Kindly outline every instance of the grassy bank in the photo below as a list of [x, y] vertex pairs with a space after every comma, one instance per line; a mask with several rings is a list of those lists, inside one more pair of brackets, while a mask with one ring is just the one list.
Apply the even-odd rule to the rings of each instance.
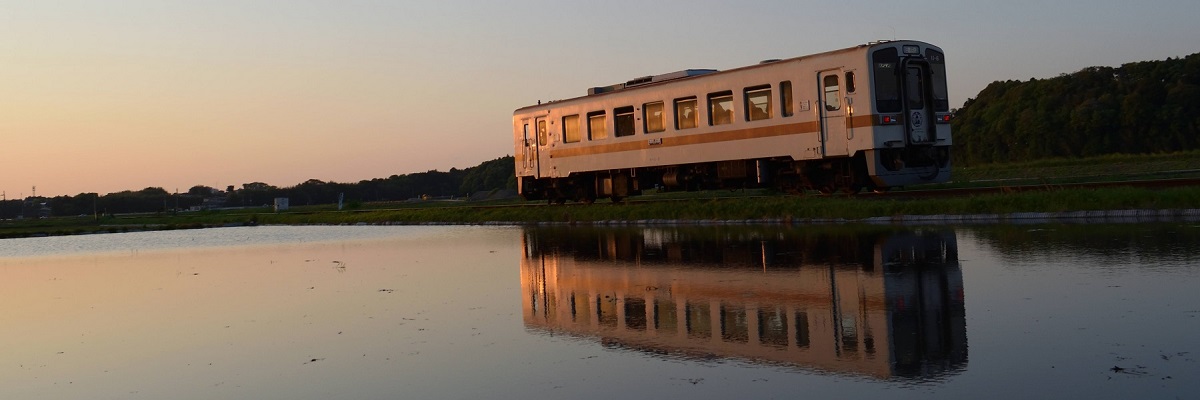
[[1059, 212], [1089, 210], [1159, 209], [1186, 209], [1200, 207], [1200, 188], [1190, 187], [1159, 190], [1128, 188], [1085, 189], [984, 195], [959, 198], [917, 199], [895, 199], [864, 197], [775, 196], [765, 197], [700, 198], [644, 203], [547, 206], [517, 204], [484, 206], [464, 203], [425, 204], [420, 207], [347, 211], [325, 210], [302, 210], [282, 213], [248, 210], [93, 218], [89, 217], [55, 218], [30, 221], [9, 221], [0, 226], [0, 237], [19, 237], [35, 235], [55, 235], [261, 224], [454, 223], [472, 223], [501, 222], [526, 223], [549, 221], [581, 223], [616, 220], [649, 220], [844, 219], [851, 220], [902, 215], [973, 214], [1003, 214], [1021, 212]]
[[1200, 176], [1200, 151], [1136, 155], [1118, 154], [1079, 159], [1049, 159], [1020, 163], [973, 165], [955, 165], [952, 176], [953, 182], [941, 186], [950, 187], [971, 187], [1003, 185], [1042, 184], [1057, 184], [1068, 183], [1196, 177]]

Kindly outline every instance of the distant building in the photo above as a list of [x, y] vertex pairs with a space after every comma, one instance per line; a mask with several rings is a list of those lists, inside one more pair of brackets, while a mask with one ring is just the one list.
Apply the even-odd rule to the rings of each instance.
[[283, 197], [279, 197], [274, 199], [274, 211], [276, 212], [285, 211], [289, 209], [289, 198]]

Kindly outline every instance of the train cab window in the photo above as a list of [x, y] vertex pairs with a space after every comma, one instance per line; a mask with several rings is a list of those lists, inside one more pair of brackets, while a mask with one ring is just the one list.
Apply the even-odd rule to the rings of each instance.
[[855, 78], [854, 72], [845, 72], [845, 84], [847, 93], [855, 93], [855, 85], [854, 76]]
[[538, 142], [540, 146], [546, 146], [548, 143], [548, 132], [546, 122], [545, 120], [539, 119], [537, 122], [538, 138]]
[[606, 115], [604, 111], [600, 111], [596, 112], [588, 113], [588, 136], [589, 140], [597, 140], [606, 139], [608, 135], [606, 128]]
[[782, 110], [782, 117], [789, 117], [793, 115], [793, 108], [792, 85], [791, 81], [784, 81], [779, 84]]
[[946, 70], [944, 56], [941, 52], [931, 49], [927, 49], [925, 55], [930, 65], [930, 80], [932, 84], [933, 96], [936, 111], [949, 111], [949, 106], [947, 90]]
[[634, 112], [633, 106], [627, 106], [614, 109], [614, 128], [616, 137], [621, 137], [633, 135], [635, 127]]
[[698, 115], [697, 100], [694, 96], [689, 98], [679, 99], [675, 99], [675, 128], [678, 130], [694, 128], [698, 126]]
[[900, 112], [902, 105], [899, 98], [899, 77], [897, 73], [897, 69], [899, 62], [899, 56], [896, 48], [888, 48], [875, 51], [872, 55], [872, 69], [874, 96], [876, 100], [876, 108], [878, 112]]
[[770, 86], [758, 86], [744, 89], [744, 98], [745, 117], [747, 121], [751, 121], [762, 120], [771, 118], [772, 112], [771, 90]]
[[720, 92], [708, 94], [709, 118], [709, 125], [714, 126], [733, 123], [733, 101], [732, 92], [728, 91]]
[[661, 102], [646, 103], [642, 105], [643, 113], [643, 117], [644, 125], [643, 129], [645, 133], [655, 133], [665, 131], [664, 112], [664, 103], [660, 101]]
[[823, 79], [824, 106], [826, 111], [838, 111], [841, 107], [839, 77], [836, 75], [826, 75]]
[[580, 142], [582, 138], [582, 133], [580, 129], [579, 115], [571, 115], [563, 117], [562, 124], [565, 143], [571, 143]]

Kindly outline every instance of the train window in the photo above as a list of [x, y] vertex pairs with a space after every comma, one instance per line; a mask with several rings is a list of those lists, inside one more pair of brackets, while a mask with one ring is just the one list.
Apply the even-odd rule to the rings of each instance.
[[572, 115], [563, 117], [562, 124], [565, 143], [572, 143], [581, 141], [582, 138], [579, 121], [579, 115]]
[[606, 115], [604, 111], [600, 111], [596, 112], [588, 113], [588, 134], [589, 140], [597, 140], [606, 139], [608, 136], [606, 128]]
[[854, 93], [855, 89], [854, 72], [845, 72], [845, 77], [846, 93]]
[[615, 136], [620, 137], [629, 136], [634, 134], [635, 125], [634, 116], [634, 110], [633, 106], [627, 106], [614, 109], [614, 120]]
[[645, 299], [629, 296], [624, 298], [624, 320], [626, 328], [631, 330], [646, 331], [649, 324]]
[[685, 302], [685, 326], [689, 337], [696, 338], [710, 338], [712, 334], [712, 322], [710, 312], [710, 304], [701, 301], [699, 302]]
[[587, 294], [581, 294], [573, 292], [571, 294], [571, 302], [573, 306], [572, 311], [572, 320], [580, 320], [590, 322], [591, 313], [591, 305], [587, 296]]
[[661, 102], [656, 102], [643, 104], [643, 116], [644, 126], [643, 128], [645, 133], [655, 133], [665, 131], [664, 115], [664, 103], [660, 101]]
[[762, 344], [780, 348], [786, 348], [789, 342], [787, 330], [788, 330], [788, 320], [786, 312], [782, 307], [777, 306], [758, 310], [758, 328], [760, 341]]
[[712, 93], [708, 95], [709, 116], [709, 125], [720, 125], [732, 123], [733, 119], [733, 100], [731, 90], [722, 92]]
[[782, 117], [789, 117], [793, 115], [792, 85], [790, 81], [784, 81], [780, 83], [780, 94], [782, 110]]
[[694, 128], [698, 126], [698, 115], [697, 100], [694, 96], [690, 98], [680, 99], [675, 100], [675, 128], [678, 130]]
[[897, 48], [888, 48], [875, 51], [872, 56], [873, 63], [872, 73], [874, 81], [874, 93], [877, 111], [888, 113], [901, 111], [901, 103], [899, 97], [899, 78], [897, 71], [899, 60]]
[[836, 75], [826, 75], [823, 77], [824, 106], [826, 111], [836, 111], [841, 108], [840, 99], [840, 94], [839, 77]]
[[673, 334], [676, 332], [678, 319], [675, 303], [669, 299], [656, 299], [654, 301], [654, 328], [658, 331], [657, 334]]
[[616, 327], [619, 321], [617, 311], [617, 301], [606, 301], [610, 298], [614, 300], [616, 299], [615, 293], [613, 294], [605, 294], [603, 295], [597, 294], [595, 298], [596, 308], [596, 312], [600, 326], [611, 327]]
[[546, 123], [546, 121], [542, 119], [537, 120], [538, 137], [538, 141], [540, 146], [546, 146], [548, 143], [548, 133]]
[[724, 342], [747, 343], [749, 340], [749, 317], [745, 308], [723, 304], [719, 308], [720, 316], [720, 321], [721, 337]]
[[807, 311], [799, 311], [795, 313], [795, 329], [794, 329], [797, 347], [802, 348], [810, 348], [810, 328], [808, 318]]
[[745, 117], [747, 121], [752, 121], [768, 119], [772, 116], [771, 90], [770, 86], [759, 86], [744, 89], [744, 107], [746, 111]]

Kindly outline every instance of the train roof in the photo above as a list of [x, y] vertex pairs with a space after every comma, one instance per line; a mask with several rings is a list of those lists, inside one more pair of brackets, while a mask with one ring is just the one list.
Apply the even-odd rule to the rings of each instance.
[[776, 59], [766, 60], [759, 63], [735, 68], [723, 71], [714, 69], [688, 69], [664, 74], [645, 76], [612, 85], [588, 88], [587, 95], [567, 99], [553, 100], [519, 108], [514, 111], [514, 115], [523, 113], [533, 109], [552, 106], [556, 104], [624, 92], [662, 84], [705, 76], [715, 75], [762, 67], [780, 62], [791, 61], [855, 51], [885, 45], [894, 45], [900, 43], [915, 43], [933, 46], [929, 43], [913, 40], [881, 40], [846, 48], [783, 59]]

